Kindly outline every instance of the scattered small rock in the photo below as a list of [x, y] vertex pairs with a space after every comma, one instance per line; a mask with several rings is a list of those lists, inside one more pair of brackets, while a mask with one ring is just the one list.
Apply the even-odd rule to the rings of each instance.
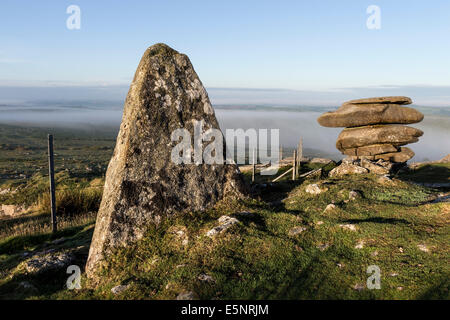
[[365, 289], [365, 285], [363, 284], [355, 284], [353, 287], [354, 290], [361, 291]]
[[349, 200], [354, 200], [361, 197], [361, 196], [360, 192], [355, 190], [351, 190], [349, 193]]
[[306, 186], [305, 191], [308, 193], [316, 195], [321, 193], [324, 192], [325, 192], [329, 189], [327, 188], [322, 188], [317, 184], [308, 184], [310, 185]]
[[118, 295], [120, 294], [129, 288], [130, 285], [129, 284], [127, 285], [118, 285], [112, 288], [111, 291], [114, 295]]
[[317, 225], [319, 226], [323, 224], [325, 222], [321, 221], [317, 221], [316, 224]]
[[398, 273], [392, 272], [394, 273], [390, 273], [389, 276], [394, 277], [398, 276]]
[[324, 244], [320, 244], [316, 247], [322, 251], [326, 250], [330, 245], [327, 243], [322, 243]]
[[304, 227], [296, 226], [298, 227], [293, 227], [289, 232], [289, 236], [294, 236], [299, 234], [306, 230], [306, 228]]
[[355, 249], [360, 249], [364, 248], [364, 242], [365, 241], [361, 240], [356, 244]]
[[336, 209], [336, 205], [331, 203], [332, 204], [328, 204], [324, 210], [323, 212], [328, 212], [333, 210]]
[[194, 300], [196, 299], [196, 295], [195, 293], [191, 291], [186, 291], [188, 292], [183, 292], [177, 295], [176, 300]]
[[214, 278], [211, 276], [203, 273], [198, 276], [198, 280], [199, 280], [203, 282], [215, 282]]
[[225, 216], [221, 216], [218, 220], [220, 224], [220, 225], [215, 227], [207, 232], [206, 234], [208, 237], [212, 237], [216, 235], [225, 231], [235, 224], [236, 224], [240, 221], [239, 220], [233, 217], [228, 216], [224, 215]]
[[370, 254], [372, 255], [370, 256], [374, 257], [378, 256], [378, 251], [376, 250]]
[[419, 250], [423, 251], [424, 252], [428, 252], [430, 251], [428, 247], [426, 245], [422, 244], [418, 244], [417, 246]]
[[396, 288], [397, 290], [402, 291], [403, 289], [404, 288], [400, 286]]
[[399, 252], [402, 253], [404, 252], [403, 247], [398, 247]]
[[381, 184], [386, 185], [393, 184], [393, 180], [388, 177], [390, 176], [384, 175], [382, 176], [380, 176], [377, 180], [378, 183]]
[[355, 225], [351, 224], [340, 224], [339, 227], [352, 231], [356, 231], [357, 229]]
[[174, 285], [170, 282], [166, 284], [165, 289], [168, 290]]
[[169, 232], [174, 235], [177, 240], [180, 241], [182, 246], [186, 246], [187, 245], [189, 241], [188, 242], [187, 228], [183, 226], [174, 226], [169, 229]]
[[2, 204], [0, 208], [0, 216], [3, 215], [13, 217], [20, 215], [28, 210], [28, 208], [23, 205], [8, 205]]

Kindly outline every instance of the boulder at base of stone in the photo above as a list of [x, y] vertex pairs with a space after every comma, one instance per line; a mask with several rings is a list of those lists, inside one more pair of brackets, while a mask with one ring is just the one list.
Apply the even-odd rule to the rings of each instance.
[[365, 168], [369, 170], [370, 173], [379, 174], [384, 175], [389, 173], [389, 169], [382, 166], [369, 160], [365, 159], [361, 159], [360, 161], [360, 165]]
[[398, 163], [402, 163], [407, 161], [413, 157], [414, 157], [415, 153], [409, 148], [405, 147], [401, 147], [399, 152], [388, 153], [384, 154], [380, 154], [375, 156], [375, 159], [380, 159], [384, 160]]
[[345, 162], [343, 162], [343, 163], [329, 172], [329, 177], [339, 177], [344, 175], [353, 174], [362, 174], [367, 173], [370, 171], [369, 170], [360, 166]]
[[411, 127], [400, 125], [374, 125], [376, 126], [371, 126], [356, 128], [347, 128], [342, 131], [338, 137], [336, 144], [337, 149], [342, 152], [346, 149], [353, 148], [376, 144], [390, 144], [395, 146], [399, 146], [418, 141], [418, 138], [424, 134], [421, 130]]
[[[103, 195], [97, 219], [86, 268], [87, 275], [92, 278], [106, 256], [116, 247], [125, 246], [142, 238], [151, 225], [158, 225], [161, 220], [183, 213], [204, 211], [226, 197], [242, 197], [245, 191], [242, 176], [235, 164], [206, 164], [202, 162], [202, 152], [211, 142], [200, 142], [200, 162], [192, 157], [194, 129], [196, 123], [203, 121], [202, 135], [210, 129], [220, 129], [206, 91], [187, 56], [176, 51], [164, 44], [156, 44], [147, 49], [140, 62], [129, 90], [125, 103], [123, 116], [113, 155], [107, 170]], [[176, 141], [172, 141], [172, 134], [178, 129], [185, 129], [190, 133], [189, 148], [183, 155], [192, 162], [179, 164], [173, 161], [171, 155], [173, 148], [181, 143], [180, 135], [176, 135]]]

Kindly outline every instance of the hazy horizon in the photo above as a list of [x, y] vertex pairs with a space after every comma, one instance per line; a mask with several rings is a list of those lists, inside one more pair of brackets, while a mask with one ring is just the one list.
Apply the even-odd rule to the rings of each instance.
[[[450, 106], [450, 86], [402, 86], [386, 85], [379, 87], [375, 86], [371, 87], [337, 88], [326, 90], [305, 90], [254, 88], [230, 88], [206, 87], [211, 103], [217, 105], [286, 105], [293, 106], [297, 105], [310, 106], [338, 106], [346, 101], [355, 99], [382, 96], [407, 96], [412, 98], [414, 105], [434, 107], [445, 107]], [[10, 86], [0, 85], [0, 104], [9, 104], [13, 105], [22, 104], [43, 105], [65, 104], [112, 105], [122, 107], [130, 85], [95, 85], [68, 85], [41, 83], [40, 85], [28, 86]]]
[[[313, 155], [330, 157], [334, 159], [339, 159], [343, 157], [335, 147], [335, 141], [342, 128], [326, 128], [319, 125], [316, 120], [323, 112], [334, 110], [338, 106], [317, 106], [270, 104], [213, 104], [216, 115], [222, 130], [242, 128], [269, 129], [273, 128], [280, 129], [280, 143], [286, 147], [295, 147], [302, 136], [305, 149], [315, 150]], [[93, 100], [76, 103], [68, 101], [41, 101], [37, 103], [19, 104], [0, 104], [0, 125], [5, 124], [25, 126], [35, 126], [47, 128], [59, 128], [89, 130], [105, 130], [113, 135], [118, 131], [122, 116], [123, 105], [118, 102], [114, 105], [107, 101], [99, 102]], [[425, 131], [418, 143], [409, 145], [417, 155], [411, 161], [437, 160], [450, 153], [450, 138], [448, 140], [450, 124], [450, 107], [424, 107], [414, 106], [426, 115], [422, 123], [411, 125]]]

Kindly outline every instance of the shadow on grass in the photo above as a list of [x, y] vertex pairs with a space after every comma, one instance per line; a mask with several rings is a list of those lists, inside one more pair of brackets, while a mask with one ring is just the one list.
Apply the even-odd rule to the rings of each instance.
[[436, 284], [432, 286], [424, 293], [419, 297], [417, 298], [424, 300], [449, 300], [450, 298], [450, 274], [447, 274], [440, 279], [439, 283]]
[[353, 224], [368, 223], [389, 224], [405, 224], [409, 225], [411, 223], [410, 222], [404, 219], [391, 218], [375, 217], [370, 217], [372, 218], [360, 219], [351, 219], [341, 220], [341, 222], [349, 223]]
[[49, 241], [63, 237], [69, 237], [73, 236], [79, 232], [87, 226], [82, 224], [81, 226], [66, 228], [68, 229], [61, 230], [53, 234], [52, 233], [40, 234], [36, 235], [18, 236], [14, 236], [0, 241], [0, 254], [11, 254], [25, 250], [30, 247], [38, 245], [43, 243]]
[[[63, 289], [66, 285], [66, 281], [69, 276], [66, 272], [66, 267], [59, 269], [51, 269], [47, 271], [35, 274], [18, 273], [13, 275], [5, 282], [0, 285], [0, 300], [11, 299], [25, 299], [37, 296], [48, 298], [53, 294]], [[76, 247], [76, 244], [84, 244], [85, 246], [80, 247], [72, 251], [75, 257], [70, 264], [79, 266], [82, 272], [84, 272], [84, 267], [87, 260], [89, 247], [85, 245], [92, 239], [93, 228], [82, 231], [84, 226], [76, 227], [61, 231], [54, 235], [44, 235], [39, 238], [34, 238], [33, 241], [41, 240], [40, 243], [55, 238], [75, 236], [73, 239], [67, 239], [65, 247], [70, 248]], [[12, 271], [23, 261], [30, 257], [21, 257], [15, 260], [15, 265], [10, 266]], [[30, 241], [29, 236], [28, 239], [19, 239], [18, 241], [22, 243], [26, 241]], [[64, 245], [62, 245], [60, 249], [64, 249]]]
[[404, 173], [397, 174], [397, 178], [406, 181], [422, 182], [423, 183], [427, 182], [430, 183], [441, 183], [450, 182], [450, 168], [443, 164], [427, 164], [422, 166], [417, 169], [411, 169]]
[[1, 219], [0, 222], [0, 233], [1, 233], [6, 229], [13, 227], [14, 225], [21, 224], [34, 224], [51, 221], [50, 220], [50, 214], [46, 213], [40, 213], [42, 214], [34, 215], [29, 215], [25, 216], [13, 217], [5, 219]]

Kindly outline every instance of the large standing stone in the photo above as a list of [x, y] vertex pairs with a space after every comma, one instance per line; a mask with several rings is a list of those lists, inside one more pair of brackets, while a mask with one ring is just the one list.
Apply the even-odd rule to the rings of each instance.
[[394, 104], [345, 104], [333, 112], [329, 112], [325, 113], [318, 118], [319, 124], [326, 127], [353, 127], [377, 124], [410, 124], [422, 121], [424, 117], [422, 113], [412, 108], [399, 106]]
[[200, 211], [210, 207], [226, 196], [240, 197], [244, 189], [243, 181], [237, 166], [233, 164], [177, 164], [171, 161], [171, 150], [178, 142], [171, 142], [171, 134], [175, 129], [184, 128], [194, 135], [194, 122], [203, 120], [203, 131], [211, 128], [220, 129], [206, 91], [187, 56], [178, 52], [163, 44], [157, 44], [147, 49], [139, 64], [125, 102], [124, 112], [113, 156], [108, 166], [103, 196], [98, 215], [86, 269], [88, 276], [92, 277], [104, 258], [113, 248], [126, 245], [142, 238], [150, 224], [158, 224], [161, 220], [179, 213]]
[[376, 144], [390, 144], [395, 146], [399, 146], [418, 141], [418, 137], [422, 136], [423, 132], [421, 130], [411, 127], [400, 125], [373, 125], [375, 126], [370, 126], [355, 128], [347, 128], [342, 131], [338, 137], [336, 144], [337, 149], [342, 152], [346, 149], [359, 147]]

